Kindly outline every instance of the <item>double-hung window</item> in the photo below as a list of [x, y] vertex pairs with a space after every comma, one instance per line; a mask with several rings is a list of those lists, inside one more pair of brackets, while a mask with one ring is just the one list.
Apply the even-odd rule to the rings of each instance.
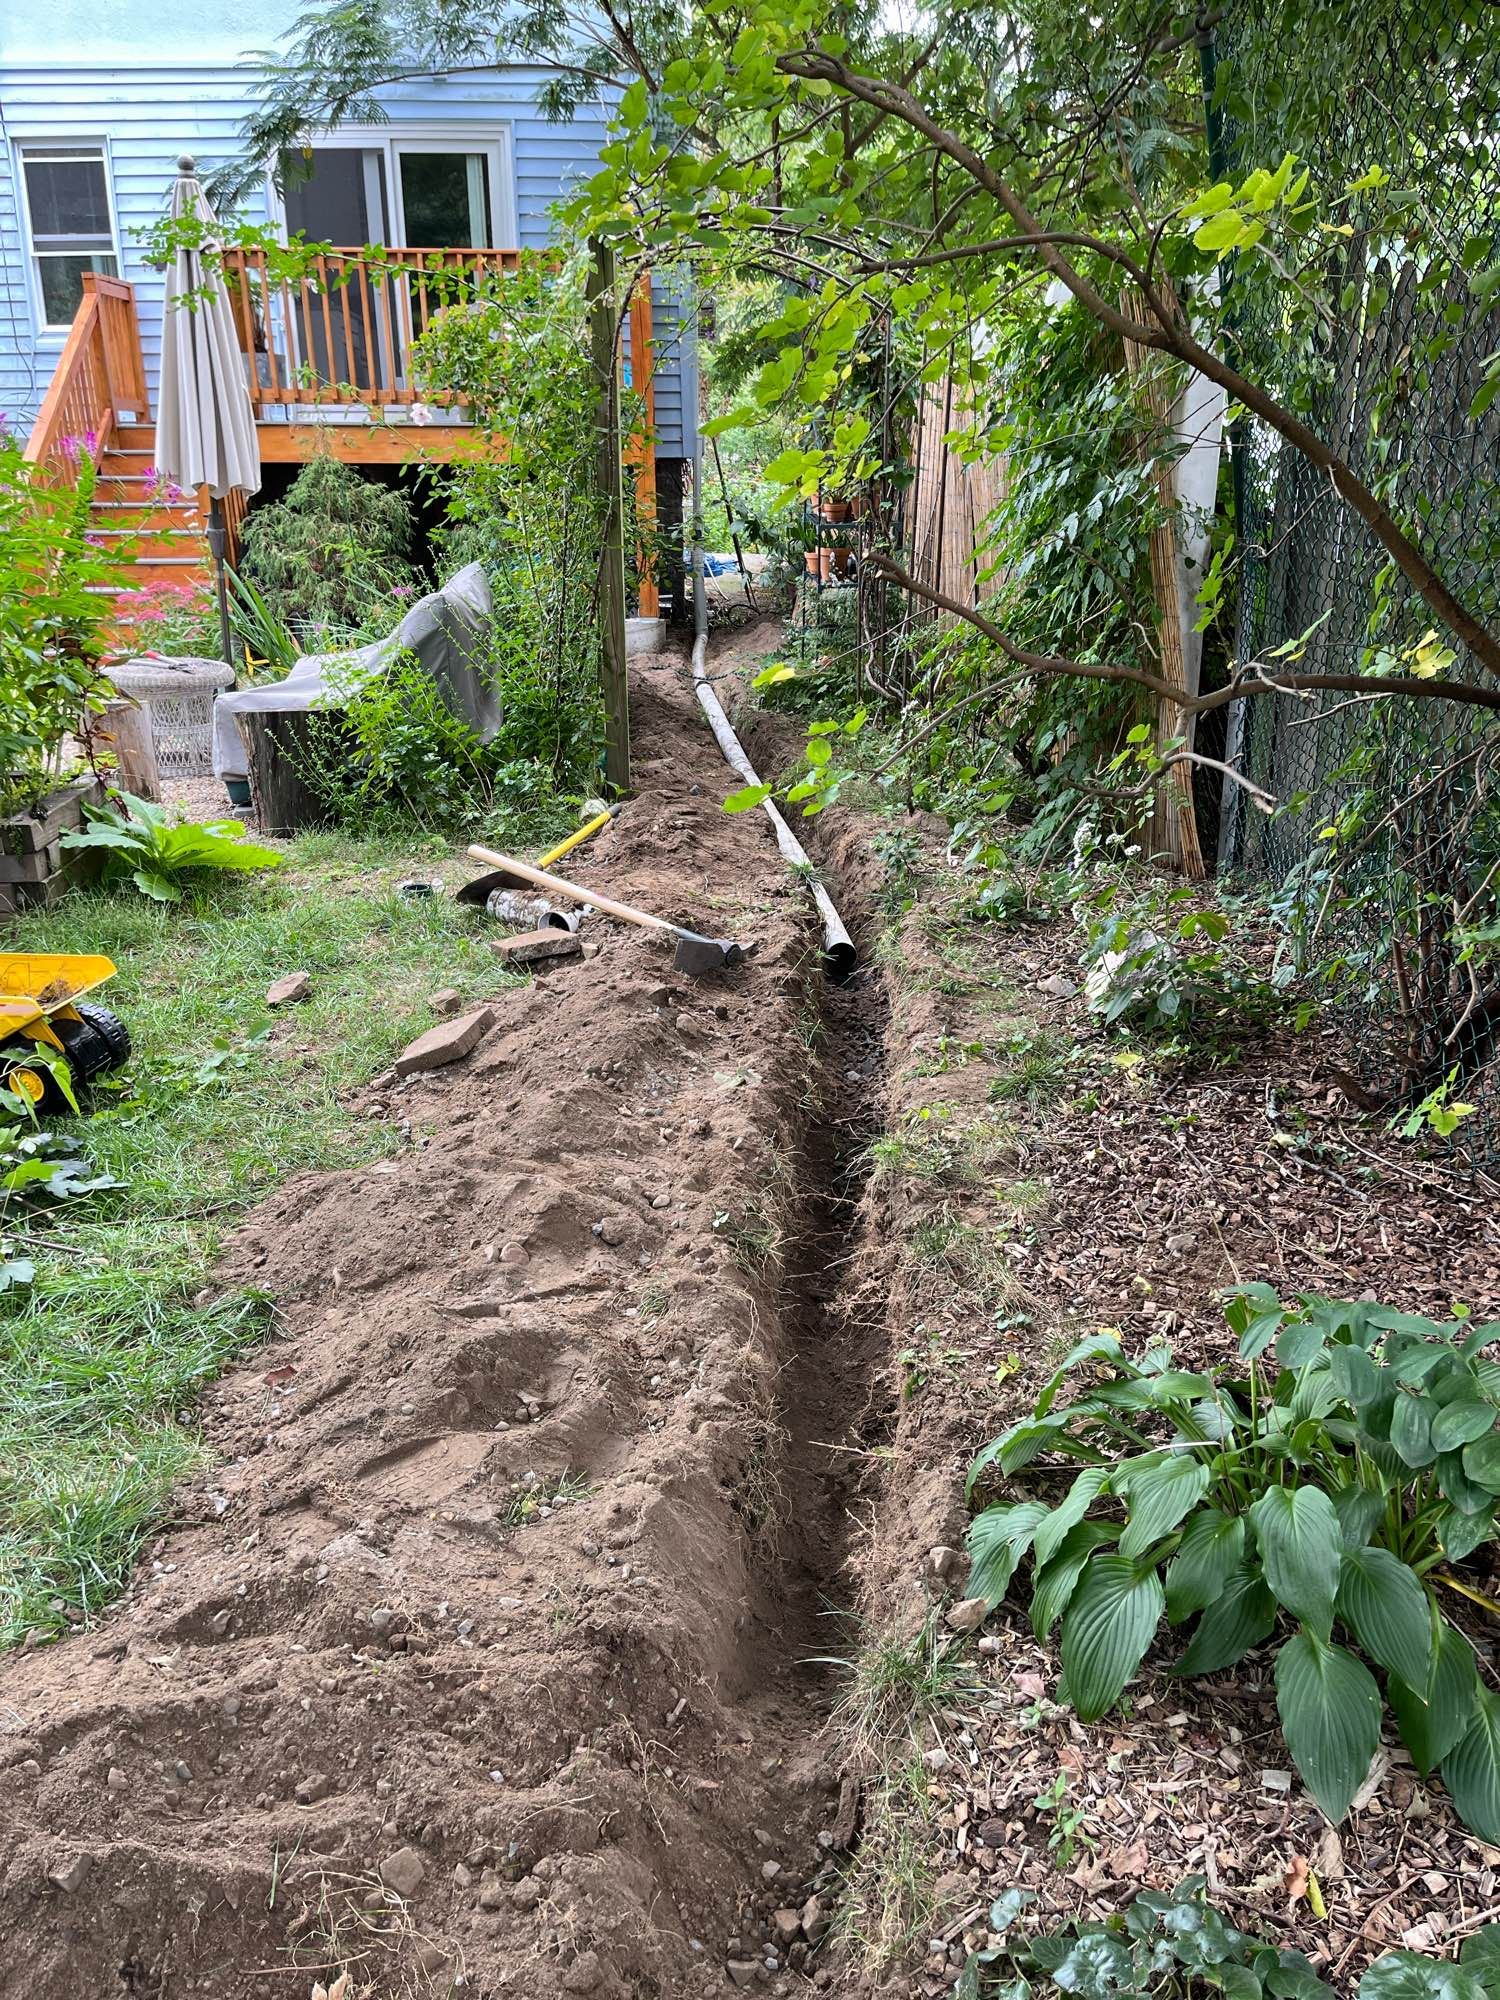
[[19, 149], [19, 176], [31, 258], [34, 294], [40, 324], [45, 331], [66, 331], [83, 297], [82, 277], [87, 271], [118, 276], [119, 260], [105, 149], [98, 143], [24, 142]]

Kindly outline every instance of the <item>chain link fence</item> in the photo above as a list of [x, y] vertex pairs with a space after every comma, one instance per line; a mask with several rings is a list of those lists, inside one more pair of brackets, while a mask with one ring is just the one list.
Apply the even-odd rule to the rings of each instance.
[[[1222, 170], [1231, 178], [1295, 152], [1327, 202], [1373, 165], [1387, 170], [1398, 199], [1332, 212], [1339, 261], [1333, 311], [1309, 350], [1290, 341], [1273, 285], [1230, 274], [1230, 330], [1245, 368], [1299, 408], [1419, 539], [1438, 572], [1483, 624], [1500, 623], [1500, 401], [1473, 415], [1500, 332], [1491, 289], [1500, 260], [1500, 43], [1491, 9], [1454, 0], [1375, 0], [1366, 11], [1229, 0], [1207, 72], [1222, 125]], [[1269, 820], [1250, 808], [1242, 789], [1225, 787], [1220, 867], [1285, 886], [1281, 901], [1309, 963], [1328, 967], [1371, 1094], [1412, 1107], [1472, 1104], [1461, 1133], [1475, 1162], [1500, 1162], [1500, 773], [1500, 729], [1485, 711], [1437, 701], [1284, 697], [1236, 704], [1230, 724], [1229, 761], [1288, 806]], [[1325, 476], [1262, 425], [1241, 422], [1232, 449], [1240, 567], [1238, 659], [1275, 665], [1275, 650], [1306, 640], [1299, 664], [1306, 672], [1404, 671], [1435, 621]], [[1461, 650], [1446, 673], [1481, 680], [1486, 670]]]

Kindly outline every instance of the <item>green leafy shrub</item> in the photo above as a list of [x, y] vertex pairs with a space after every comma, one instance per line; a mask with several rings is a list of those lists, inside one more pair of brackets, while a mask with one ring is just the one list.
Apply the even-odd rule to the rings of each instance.
[[392, 592], [411, 591], [411, 505], [403, 493], [363, 477], [353, 465], [320, 454], [299, 473], [283, 501], [251, 512], [245, 520], [241, 574], [256, 590], [275, 619], [312, 639], [318, 634], [342, 635], [366, 625], [378, 600], [393, 613], [386, 623], [394, 624], [402, 608]]
[[[1060, 1696], [1091, 1722], [1116, 1703], [1162, 1624], [1194, 1627], [1174, 1671], [1189, 1676], [1229, 1668], [1290, 1618], [1298, 1629], [1278, 1645], [1276, 1699], [1289, 1750], [1311, 1793], [1334, 1822], [1344, 1817], [1380, 1740], [1380, 1690], [1365, 1662], [1332, 1638], [1335, 1625], [1386, 1675], [1386, 1697], [1413, 1761], [1425, 1777], [1439, 1767], [1461, 1817], [1486, 1840], [1500, 1840], [1500, 1696], [1480, 1685], [1472, 1645], [1441, 1611], [1434, 1584], [1475, 1595], [1447, 1570], [1495, 1538], [1500, 1476], [1500, 1364], [1482, 1355], [1500, 1325], [1444, 1325], [1368, 1303], [1284, 1302], [1259, 1284], [1234, 1295], [1228, 1311], [1245, 1366], [1200, 1372], [1176, 1368], [1165, 1345], [1128, 1360], [1115, 1333], [1092, 1335], [1066, 1356], [1028, 1417], [988, 1445], [971, 1465], [968, 1491], [1048, 1457], [1081, 1465], [1060, 1503], [1035, 1499], [989, 1506], [971, 1523], [972, 1594], [998, 1604], [1026, 1552], [1032, 1556], [1031, 1626], [1040, 1640], [1062, 1619]], [[1054, 1407], [1063, 1383], [1084, 1367], [1107, 1373], [1065, 1408]]]
[[[1102, 1920], [1072, 1920], [1055, 1929], [1012, 1939], [1008, 1934], [1033, 1898], [1031, 1891], [1009, 1888], [990, 1905], [989, 1927], [1002, 1941], [971, 1954], [957, 1983], [954, 2000], [1032, 2000], [1032, 1995], [1064, 1994], [1072, 2000], [1196, 2000], [1214, 1993], [1238, 2000], [1332, 2000], [1335, 1990], [1319, 1978], [1305, 1954], [1249, 1935], [1228, 1923], [1206, 1898], [1203, 1877], [1187, 1877], [1171, 1896], [1141, 1891], [1124, 1911]], [[1404, 1949], [1387, 1952], [1366, 1970], [1359, 1985], [1359, 2000], [1500, 2000], [1500, 1926], [1487, 1925], [1465, 1938], [1457, 1965]]]
[[[444, 573], [475, 560], [483, 561], [495, 604], [486, 674], [499, 697], [505, 720], [498, 744], [501, 762], [537, 759], [559, 789], [583, 789], [594, 782], [602, 731], [599, 594], [605, 514], [596, 474], [598, 386], [589, 349], [584, 260], [523, 253], [518, 269], [476, 286], [474, 298], [435, 316], [413, 348], [413, 363], [424, 392], [465, 404], [492, 448], [445, 475], [446, 520], [440, 538]], [[622, 419], [627, 435], [640, 419], [628, 408]]]
[[244, 825], [236, 821], [175, 823], [162, 807], [125, 793], [118, 794], [123, 810], [109, 806], [87, 806], [88, 823], [84, 828], [63, 833], [62, 844], [68, 848], [101, 850], [105, 883], [129, 879], [141, 893], [159, 902], [181, 902], [185, 890], [226, 871], [258, 870], [280, 866], [282, 857], [272, 849], [242, 840]]
[[89, 513], [97, 475], [86, 441], [74, 443], [74, 484], [43, 484], [23, 459], [23, 446], [0, 419], [0, 816], [32, 808], [65, 777], [65, 741], [79, 733], [87, 712], [101, 708], [109, 692], [98, 671], [110, 585], [120, 582], [119, 566], [89, 537]]
[[453, 833], [485, 817], [492, 805], [495, 777], [503, 752], [498, 742], [487, 743], [446, 700], [434, 680], [410, 654], [398, 653], [378, 672], [356, 682], [336, 707], [314, 713], [303, 774], [338, 823], [368, 831], [415, 824], [433, 833]]
[[1283, 997], [1274, 984], [1250, 965], [1232, 936], [1229, 918], [1221, 911], [1201, 909], [1191, 889], [1133, 889], [1118, 881], [1083, 898], [1076, 909], [1085, 931], [1080, 957], [1088, 1009], [1107, 1027], [1131, 1028], [1150, 1035], [1178, 1038], [1201, 1049], [1264, 1027], [1283, 1007]]

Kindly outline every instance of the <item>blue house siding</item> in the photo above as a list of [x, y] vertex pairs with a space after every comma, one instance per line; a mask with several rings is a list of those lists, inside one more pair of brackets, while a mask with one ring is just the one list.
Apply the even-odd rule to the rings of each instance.
[[[100, 65], [0, 62], [0, 403], [18, 429], [29, 425], [50, 381], [64, 335], [37, 333], [16, 179], [16, 146], [27, 141], [90, 140], [105, 144], [118, 228], [121, 275], [135, 283], [153, 409], [160, 362], [162, 280], [145, 265], [139, 235], [163, 213], [180, 152], [192, 153], [205, 176], [238, 154], [241, 123], [255, 100], [255, 70], [229, 60]], [[488, 136], [509, 130], [514, 216], [496, 215], [493, 234], [504, 247], [541, 248], [552, 238], [551, 205], [594, 169], [605, 132], [604, 112], [590, 107], [567, 125], [549, 124], [535, 108], [541, 70], [511, 67], [447, 78], [428, 78], [390, 88], [380, 96], [394, 137], [406, 126], [431, 131], [449, 127]], [[655, 288], [659, 344], [656, 389], [658, 449], [663, 456], [691, 455], [692, 435], [684, 437], [683, 342], [675, 321], [675, 289], [658, 279]], [[259, 185], [242, 211], [253, 222], [269, 220], [267, 197]]]

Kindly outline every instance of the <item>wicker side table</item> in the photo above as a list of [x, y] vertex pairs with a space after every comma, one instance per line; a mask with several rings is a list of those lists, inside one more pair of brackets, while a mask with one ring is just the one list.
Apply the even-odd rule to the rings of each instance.
[[163, 658], [140, 656], [109, 665], [107, 676], [121, 694], [140, 703], [147, 711], [159, 771], [162, 777], [208, 777], [212, 772], [212, 710], [216, 693], [234, 686], [234, 672], [225, 662], [204, 658]]

